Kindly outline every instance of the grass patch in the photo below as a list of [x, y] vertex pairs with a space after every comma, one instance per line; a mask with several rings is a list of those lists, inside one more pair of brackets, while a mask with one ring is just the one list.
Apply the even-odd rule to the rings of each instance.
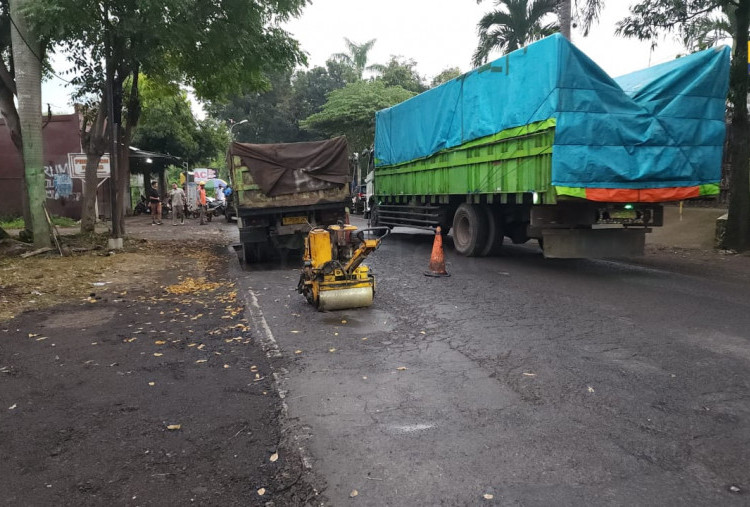
[[[0, 218], [0, 228], [7, 229], [24, 229], [24, 222], [22, 217], [18, 217], [16, 218]], [[59, 227], [75, 227], [78, 223], [74, 220], [67, 217], [63, 217], [53, 216], [52, 219], [53, 224]]]

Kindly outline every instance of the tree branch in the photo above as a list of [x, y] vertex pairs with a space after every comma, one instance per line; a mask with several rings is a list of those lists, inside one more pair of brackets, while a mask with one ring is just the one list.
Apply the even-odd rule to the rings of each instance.
[[2, 59], [0, 59], [0, 80], [5, 87], [14, 95], [17, 95], [17, 92], [14, 78]]

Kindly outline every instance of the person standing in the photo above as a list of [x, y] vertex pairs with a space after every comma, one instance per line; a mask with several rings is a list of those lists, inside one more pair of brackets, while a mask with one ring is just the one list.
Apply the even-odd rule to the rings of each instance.
[[172, 218], [173, 226], [177, 226], [177, 217], [180, 216], [180, 224], [184, 224], [185, 213], [184, 213], [186, 201], [186, 196], [182, 188], [178, 187], [177, 183], [173, 183], [170, 195], [173, 213]]
[[199, 209], [200, 219], [199, 225], [205, 225], [206, 206], [207, 202], [206, 200], [205, 183], [204, 181], [200, 181], [198, 186], [197, 205]]
[[216, 191], [215, 198], [221, 203], [219, 204], [224, 204], [226, 198], [223, 184], [219, 184]]
[[151, 184], [151, 188], [148, 189], [149, 203], [152, 219], [152, 225], [162, 225], [162, 207], [161, 200], [157, 186], [157, 182], [152, 180]]

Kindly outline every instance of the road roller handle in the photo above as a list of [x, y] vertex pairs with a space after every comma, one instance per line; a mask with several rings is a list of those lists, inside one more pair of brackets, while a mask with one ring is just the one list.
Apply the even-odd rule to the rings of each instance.
[[[387, 227], [374, 227], [372, 228], [362, 229], [357, 232], [356, 237], [360, 240], [360, 244], [353, 254], [350, 260], [344, 267], [345, 272], [350, 276], [364, 260], [367, 256], [378, 248], [384, 238], [390, 234], [390, 229]], [[364, 233], [368, 231], [374, 231], [383, 232], [382, 236], [371, 239], [364, 239]]]

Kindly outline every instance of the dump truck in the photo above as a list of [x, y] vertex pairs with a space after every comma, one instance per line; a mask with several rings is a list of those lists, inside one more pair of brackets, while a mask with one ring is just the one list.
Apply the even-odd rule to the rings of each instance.
[[333, 139], [313, 142], [269, 144], [231, 143], [228, 152], [228, 163], [233, 191], [231, 205], [235, 207], [243, 258], [248, 263], [259, 262], [285, 251], [301, 251], [304, 246], [304, 239], [313, 227], [323, 227], [345, 221], [350, 200], [349, 154], [346, 138], [342, 136]]
[[451, 229], [456, 252], [471, 257], [497, 254], [506, 238], [516, 244], [536, 238], [546, 257], [571, 258], [624, 257], [643, 255], [646, 233], [663, 224], [663, 203], [716, 195], [719, 191], [725, 128], [725, 112], [729, 70], [729, 47], [710, 49], [613, 79], [564, 37], [557, 34], [516, 51], [395, 106], [377, 112], [373, 161], [374, 189], [371, 226], [440, 227], [445, 234]]

